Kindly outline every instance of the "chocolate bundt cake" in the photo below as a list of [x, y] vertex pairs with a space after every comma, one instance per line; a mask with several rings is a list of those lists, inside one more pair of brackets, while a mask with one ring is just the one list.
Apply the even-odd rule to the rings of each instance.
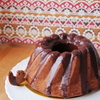
[[[27, 67], [25, 71], [25, 75], [24, 77], [30, 87], [48, 96], [57, 97], [67, 98], [84, 95], [96, 90], [98, 90], [100, 87], [100, 80], [99, 73], [100, 61], [99, 56], [96, 50], [91, 41], [82, 36], [79, 36], [75, 34], [68, 34], [64, 33], [57, 35], [58, 34], [54, 34], [49, 37], [44, 37], [37, 45], [35, 50], [31, 56]], [[10, 71], [9, 78], [9, 79], [12, 84], [15, 82], [12, 82], [11, 76], [13, 76], [11, 72]], [[15, 83], [17, 85], [18, 85], [16, 81]]]

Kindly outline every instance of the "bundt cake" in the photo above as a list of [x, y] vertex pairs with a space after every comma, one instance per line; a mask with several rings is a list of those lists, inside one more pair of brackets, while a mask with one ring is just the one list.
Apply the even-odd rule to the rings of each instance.
[[[58, 34], [54, 34], [49, 37], [45, 37], [39, 42], [38, 42], [35, 50], [31, 56], [27, 67], [25, 71], [25, 75], [24, 77], [28, 84], [32, 88], [48, 96], [55, 97], [67, 98], [84, 95], [96, 90], [98, 90], [100, 87], [100, 76], [99, 78], [100, 72], [99, 74], [100, 61], [99, 56], [96, 50], [91, 41], [82, 36], [79, 36], [75, 34], [69, 34], [64, 33], [57, 35]], [[15, 78], [12, 73], [11, 71], [9, 74], [9, 81], [14, 85], [19, 85], [21, 84], [16, 84], [17, 82], [14, 83], [12, 79]]]

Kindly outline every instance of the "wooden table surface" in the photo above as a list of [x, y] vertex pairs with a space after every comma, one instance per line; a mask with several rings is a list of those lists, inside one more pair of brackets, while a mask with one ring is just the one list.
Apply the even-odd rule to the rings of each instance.
[[[9, 100], [8, 96], [6, 95], [5, 88], [5, 83], [6, 75], [7, 77], [9, 71], [18, 63], [24, 59], [30, 56], [33, 51], [35, 47], [35, 45], [29, 44], [25, 44], [11, 43], [3, 43], [1, 44], [0, 45], [0, 82], [1, 80], [0, 85], [0, 100]], [[98, 51], [100, 55], [100, 50], [98, 50]]]
[[9, 100], [8, 96], [6, 95], [5, 88], [5, 81], [6, 77], [8, 74], [8, 73], [17, 63], [30, 56], [33, 51], [35, 46], [31, 44], [25, 44], [11, 43], [4, 43], [0, 44], [0, 100]]

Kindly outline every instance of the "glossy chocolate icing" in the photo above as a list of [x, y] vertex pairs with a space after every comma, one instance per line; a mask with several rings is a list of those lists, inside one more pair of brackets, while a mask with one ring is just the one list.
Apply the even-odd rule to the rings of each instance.
[[[40, 79], [42, 83], [44, 79], [46, 81], [47, 79], [47, 82], [44, 89], [39, 92], [41, 92], [49, 96], [52, 96], [66, 98], [83, 95], [87, 94], [100, 88], [100, 75], [98, 75], [100, 71], [97, 69], [100, 69], [100, 59], [98, 54], [96, 50], [91, 41], [82, 36], [79, 36], [75, 34], [69, 34], [64, 33], [57, 35], [58, 34], [54, 34], [49, 37], [45, 37], [38, 43], [36, 48], [32, 55], [31, 56], [28, 65], [26, 69], [25, 78], [27, 82], [28, 80], [29, 85], [34, 89], [38, 90], [36, 86], [37, 82], [39, 82], [39, 78]], [[44, 66], [45, 66], [44, 70], [46, 67], [45, 64], [49, 64], [50, 63], [46, 61], [50, 60], [48, 59], [52, 60], [52, 64], [51, 62], [49, 67], [50, 71], [47, 70], [48, 73], [47, 78], [45, 74], [44, 75], [40, 77], [39, 75], [43, 69]], [[75, 69], [75, 68], [80, 71], [76, 71], [79, 76], [75, 84], [74, 83], [72, 79], [73, 79], [73, 76], [72, 76], [75, 71], [73, 73], [73, 69]], [[71, 86], [75, 86], [73, 85], [77, 86], [80, 89], [75, 88], [71, 93], [70, 90]], [[53, 90], [52, 86], [54, 86], [59, 83], [60, 85], [55, 88], [58, 90]], [[35, 64], [37, 57], [39, 61], [36, 67], [34, 64]], [[52, 91], [61, 91], [58, 93], [60, 93], [59, 95]], [[73, 63], [76, 58], [77, 60], [76, 65], [73, 64]], [[33, 71], [33, 67], [34, 65], [35, 69]], [[61, 73], [60, 74], [60, 69], [62, 69]], [[76, 79], [75, 77], [74, 75], [74, 79]], [[78, 66], [77, 64], [78, 62]]]
[[[55, 61], [59, 55], [59, 52], [55, 51], [56, 52], [48, 52], [42, 59], [41, 57], [41, 61], [38, 69], [35, 75], [32, 80], [31, 85], [33, 85], [33, 84], [36, 79], [39, 72], [42, 68], [42, 67], [46, 60], [52, 56], [53, 58], [53, 62], [55, 62]], [[50, 49], [49, 49], [46, 51], [50, 51]], [[45, 49], [42, 53], [46, 50], [47, 49]], [[46, 56], [46, 57], [45, 58], [45, 56]]]
[[[99, 60], [98, 62], [99, 57], [98, 54], [93, 45], [89, 40], [82, 36], [77, 36], [76, 34], [72, 34], [68, 35], [64, 33], [63, 33], [59, 35], [59, 38], [58, 35], [54, 34], [51, 36], [46, 38], [45, 36], [45, 40], [46, 41], [42, 40], [40, 45], [44, 45], [53, 51], [57, 51], [61, 54], [60, 55], [56, 60], [55, 64], [52, 67], [50, 72], [50, 76], [49, 80], [47, 84], [46, 92], [48, 92], [45, 94], [49, 95], [51, 94], [51, 90], [50, 88], [52, 84], [52, 82], [54, 75], [56, 72], [57, 71], [53, 69], [57, 69], [57, 66], [61, 63], [63, 63], [63, 64], [65, 71], [61, 81], [61, 85], [60, 89], [62, 89], [63, 93], [62, 92], [62, 97], [67, 98], [67, 90], [68, 82], [72, 66], [73, 59], [76, 55], [77, 56], [80, 58], [80, 73], [81, 73], [80, 75], [81, 79], [82, 95], [86, 94], [92, 91], [87, 78], [87, 69], [88, 71], [87, 64], [87, 53], [90, 53], [91, 63], [97, 79], [98, 79], [98, 74]], [[67, 63], [64, 63], [65, 61]]]

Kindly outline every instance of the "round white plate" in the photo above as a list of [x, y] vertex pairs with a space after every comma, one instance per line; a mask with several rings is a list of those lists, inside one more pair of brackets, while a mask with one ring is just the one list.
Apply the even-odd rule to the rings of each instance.
[[[45, 97], [37, 94], [28, 89], [26, 86], [20, 86], [22, 87], [16, 86], [14, 86], [9, 83], [8, 78], [9, 77], [6, 77], [5, 84], [5, 89], [7, 94], [10, 99], [11, 100], [100, 100], [100, 90], [89, 94], [87, 95], [75, 98], [67, 99], [58, 99]], [[11, 70], [15, 76], [17, 70], [25, 70], [26, 67], [29, 60], [29, 58], [28, 58], [26, 59], [25, 59], [20, 62], [15, 66], [14, 65], [13, 69]]]

